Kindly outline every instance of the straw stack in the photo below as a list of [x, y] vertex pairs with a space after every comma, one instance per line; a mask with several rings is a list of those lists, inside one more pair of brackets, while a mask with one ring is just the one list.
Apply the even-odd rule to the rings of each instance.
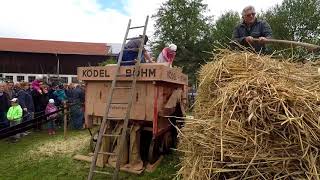
[[185, 179], [292, 179], [320, 179], [320, 161], [319, 157], [320, 139], [320, 78], [317, 67], [310, 64], [303, 64], [293, 63], [286, 60], [275, 60], [267, 56], [261, 56], [247, 52], [236, 52], [224, 51], [213, 59], [213, 61], [202, 67], [199, 77], [200, 83], [194, 112], [195, 120], [186, 120], [185, 127], [181, 130], [180, 137], [179, 150], [184, 154], [182, 158], [182, 167], [178, 173]]

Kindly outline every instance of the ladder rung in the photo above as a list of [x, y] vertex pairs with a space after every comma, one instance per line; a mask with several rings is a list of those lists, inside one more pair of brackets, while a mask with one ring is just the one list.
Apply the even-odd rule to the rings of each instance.
[[124, 120], [124, 118], [114, 117], [109, 117], [106, 119], [113, 120]]
[[120, 63], [128, 63], [137, 62], [137, 60], [133, 60], [129, 61], [123, 61]]
[[143, 130], [149, 131], [153, 131], [153, 128], [151, 127], [144, 127]]
[[121, 74], [117, 75], [117, 77], [127, 77], [129, 75], [125, 74]]
[[98, 154], [108, 155], [115, 156], [117, 155], [115, 153], [105, 152], [98, 152]]
[[[126, 102], [122, 103], [109, 103], [112, 104], [129, 104]], [[109, 118], [108, 117], [108, 119], [109, 119]]]
[[114, 89], [131, 89], [131, 87], [114, 87]]
[[112, 176], [113, 174], [108, 172], [98, 171], [96, 170], [92, 172], [97, 173], [104, 174]]
[[122, 60], [121, 65], [134, 65], [139, 61], [135, 60], [132, 60], [134, 61], [123, 61]]
[[135, 27], [131, 27], [128, 29], [133, 29], [142, 28], [146, 26], [137, 26]]
[[133, 40], [138, 39], [142, 39], [142, 37], [131, 37], [133, 38], [128, 38], [125, 40]]
[[104, 134], [101, 136], [108, 137], [118, 137], [122, 135], [117, 134]]
[[123, 49], [123, 51], [137, 51], [141, 48], [126, 48], [128, 49]]

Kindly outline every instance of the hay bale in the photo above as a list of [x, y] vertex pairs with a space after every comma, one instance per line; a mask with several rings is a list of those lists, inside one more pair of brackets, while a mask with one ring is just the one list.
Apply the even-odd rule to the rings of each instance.
[[194, 112], [195, 120], [186, 120], [185, 126], [182, 130], [180, 136], [179, 150], [184, 153], [181, 164], [183, 168], [177, 173], [185, 179], [286, 179], [290, 178], [319, 179], [320, 175], [320, 162], [319, 158], [320, 138], [320, 110], [319, 106], [320, 88], [320, 78], [317, 67], [310, 64], [304, 64], [293, 63], [286, 60], [275, 60], [267, 56], [261, 56], [247, 52], [243, 53], [237, 52], [224, 51], [211, 62], [202, 67], [199, 77], [200, 83]]

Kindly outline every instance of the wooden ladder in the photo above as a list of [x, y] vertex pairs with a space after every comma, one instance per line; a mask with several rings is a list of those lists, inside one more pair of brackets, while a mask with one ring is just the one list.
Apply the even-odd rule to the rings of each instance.
[[[131, 27], [131, 19], [129, 20], [126, 32], [118, 59], [116, 71], [114, 75], [110, 91], [109, 92], [106, 109], [100, 128], [97, 141], [95, 148], [94, 153], [92, 160], [88, 177], [88, 180], [92, 180], [94, 173], [98, 173], [110, 175], [113, 175], [113, 180], [119, 179], [118, 178], [120, 167], [120, 163], [123, 152], [123, 147], [126, 140], [126, 136], [130, 115], [133, 99], [136, 89], [136, 82], [140, 66], [141, 60], [141, 56], [143, 51], [146, 31], [147, 26], [149, 17], [147, 15], [144, 26]], [[125, 49], [125, 45], [128, 40], [133, 40], [135, 39], [140, 39], [141, 41], [139, 48], [134, 50], [139, 50], [137, 59], [134, 66], [135, 70], [133, 74], [132, 82], [131, 87], [123, 87], [117, 86], [117, 78], [123, 76], [120, 73], [120, 68], [122, 60], [123, 55], [123, 51], [129, 51], [133, 49]], [[117, 136], [119, 138], [120, 135], [106, 134], [105, 132], [108, 126], [112, 120], [124, 120], [122, 133], [120, 139], [120, 146], [116, 153], [108, 152], [101, 152], [100, 150], [103, 138], [106, 137], [113, 137]], [[114, 91], [114, 90], [118, 89], [129, 89], [129, 95], [128, 102], [122, 104], [127, 104], [126, 110], [125, 117], [110, 117], [109, 115], [110, 109], [112, 104], [120, 104], [112, 102]], [[99, 154], [117, 156], [116, 166], [113, 173], [114, 174], [102, 171], [96, 171], [96, 165], [97, 159]], [[143, 28], [143, 36], [128, 38], [129, 31], [133, 29], [137, 29], [139, 28]]]

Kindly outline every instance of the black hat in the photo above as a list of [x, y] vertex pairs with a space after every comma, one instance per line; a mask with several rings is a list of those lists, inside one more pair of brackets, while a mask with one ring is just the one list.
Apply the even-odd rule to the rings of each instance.
[[[148, 40], [148, 36], [146, 35], [145, 34], [144, 44], [146, 44]], [[144, 36], [142, 35], [138, 35], [142, 38]]]

